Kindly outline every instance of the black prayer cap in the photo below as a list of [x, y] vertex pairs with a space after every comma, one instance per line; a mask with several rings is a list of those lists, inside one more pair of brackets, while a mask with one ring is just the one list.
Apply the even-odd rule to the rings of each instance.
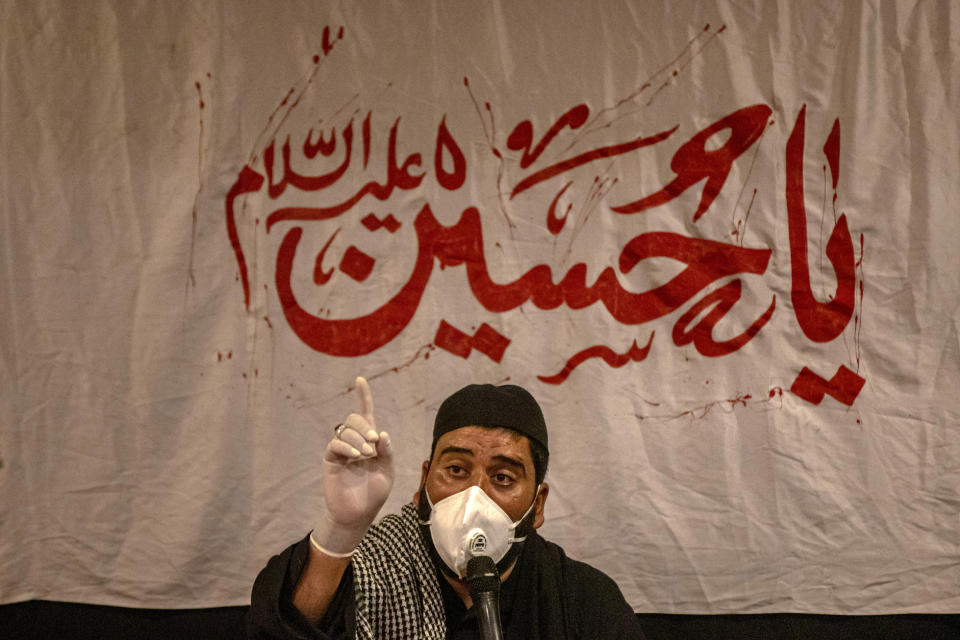
[[511, 429], [540, 444], [545, 450], [549, 451], [546, 424], [540, 407], [532, 395], [521, 387], [514, 385], [471, 384], [450, 395], [441, 405], [435, 418], [432, 449], [443, 434], [462, 427], [474, 426]]

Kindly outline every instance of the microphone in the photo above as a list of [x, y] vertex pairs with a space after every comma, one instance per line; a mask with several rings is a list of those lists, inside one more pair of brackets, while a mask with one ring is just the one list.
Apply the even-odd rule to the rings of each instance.
[[468, 561], [466, 576], [469, 585], [469, 589], [478, 618], [481, 637], [485, 640], [499, 640], [503, 638], [500, 618], [499, 601], [500, 580], [496, 565], [489, 556], [475, 555]]

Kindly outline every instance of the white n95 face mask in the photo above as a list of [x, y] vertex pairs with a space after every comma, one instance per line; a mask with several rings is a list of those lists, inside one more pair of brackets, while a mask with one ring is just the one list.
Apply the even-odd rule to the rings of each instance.
[[536, 501], [536, 497], [521, 518], [515, 522], [511, 521], [509, 515], [478, 486], [474, 485], [433, 504], [425, 488], [423, 494], [431, 508], [430, 519], [420, 524], [429, 526], [432, 541], [439, 557], [461, 579], [466, 573], [467, 562], [474, 556], [488, 556], [497, 564], [505, 557], [512, 545], [526, 540], [526, 535], [516, 537], [516, 529], [530, 513]]

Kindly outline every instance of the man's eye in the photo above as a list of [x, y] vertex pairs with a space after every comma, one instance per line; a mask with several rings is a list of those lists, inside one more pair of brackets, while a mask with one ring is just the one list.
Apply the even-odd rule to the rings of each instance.
[[465, 473], [465, 469], [458, 465], [450, 465], [446, 468], [450, 474], [455, 476], [459, 476]]
[[493, 476], [494, 482], [501, 485], [505, 485], [509, 484], [513, 482], [513, 478], [507, 474], [503, 473], [498, 473]]

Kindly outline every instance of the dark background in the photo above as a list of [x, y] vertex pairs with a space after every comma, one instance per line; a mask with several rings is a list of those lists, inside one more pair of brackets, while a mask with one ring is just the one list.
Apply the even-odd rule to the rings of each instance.
[[[32, 601], [0, 606], [0, 640], [99, 639], [175, 640], [180, 639], [214, 640], [243, 638], [246, 607], [231, 607], [189, 610], [167, 610], [137, 609], [42, 601]], [[749, 640], [753, 639], [818, 640], [960, 640], [960, 614], [944, 615], [907, 615], [847, 616], [792, 614], [734, 615], [690, 615], [638, 614], [648, 640]]]

